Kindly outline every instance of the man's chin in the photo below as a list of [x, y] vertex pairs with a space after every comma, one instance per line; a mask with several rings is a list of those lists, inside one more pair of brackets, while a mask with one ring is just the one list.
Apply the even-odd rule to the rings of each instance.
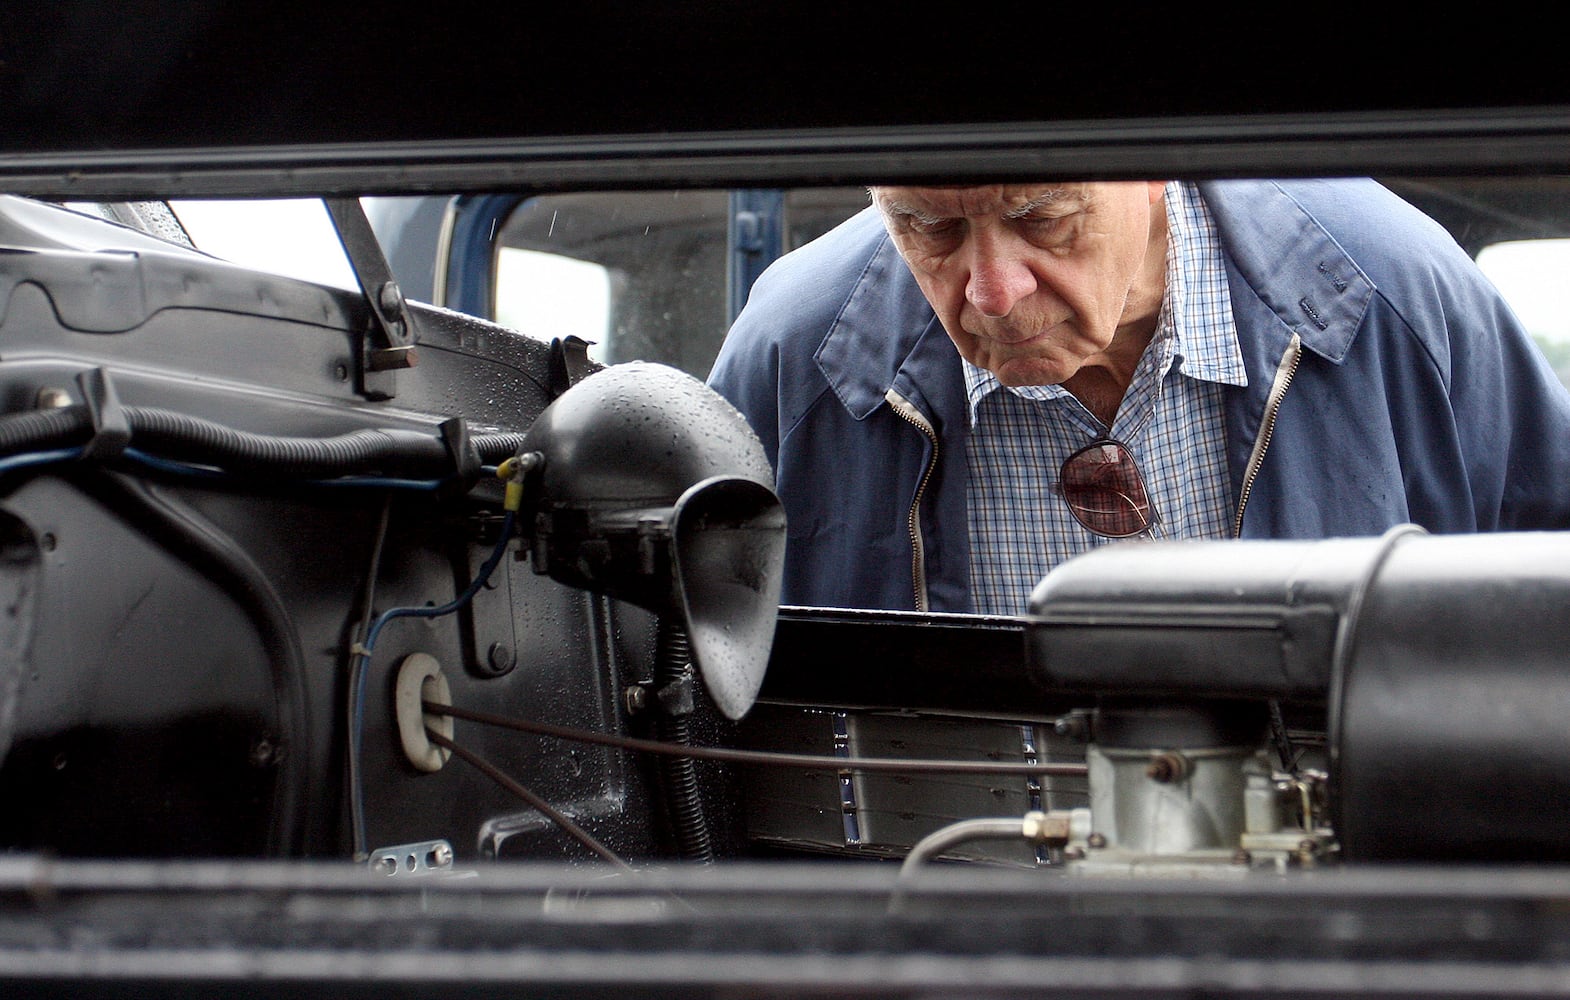
[[1014, 387], [1039, 386], [1060, 384], [1075, 372], [1063, 363], [1041, 358], [1016, 358], [997, 363], [989, 369], [1003, 386]]

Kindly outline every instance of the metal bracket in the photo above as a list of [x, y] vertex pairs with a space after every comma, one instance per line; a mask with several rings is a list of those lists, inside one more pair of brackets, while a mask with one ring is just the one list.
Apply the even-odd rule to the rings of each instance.
[[357, 373], [357, 391], [370, 399], [389, 399], [396, 394], [395, 371], [415, 366], [417, 359], [415, 347], [418, 341], [415, 317], [409, 309], [359, 199], [350, 197], [323, 199], [371, 313], [371, 323], [358, 342]]
[[443, 839], [425, 842], [380, 848], [373, 852], [368, 861], [369, 871], [386, 876], [398, 876], [425, 875], [452, 871], [454, 854], [449, 842]]
[[555, 399], [598, 367], [588, 356], [589, 343], [575, 336], [554, 339], [550, 344], [548, 382], [551, 398]]

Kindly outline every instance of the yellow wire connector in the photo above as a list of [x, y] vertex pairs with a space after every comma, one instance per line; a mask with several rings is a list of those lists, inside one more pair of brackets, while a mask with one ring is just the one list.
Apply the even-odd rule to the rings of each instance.
[[525, 475], [539, 464], [542, 456], [535, 452], [510, 457], [499, 464], [496, 471], [496, 477], [505, 483], [504, 502], [504, 509], [510, 512], [519, 511], [523, 500]]

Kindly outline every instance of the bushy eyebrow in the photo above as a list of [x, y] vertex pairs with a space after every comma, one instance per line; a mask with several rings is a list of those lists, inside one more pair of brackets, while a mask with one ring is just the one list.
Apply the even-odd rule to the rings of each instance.
[[1004, 212], [1003, 217], [1009, 220], [1016, 220], [1029, 217], [1042, 209], [1070, 202], [1065, 189], [1061, 188], [1052, 188], [1040, 195]]
[[944, 221], [944, 218], [922, 210], [914, 206], [903, 202], [881, 198], [874, 196], [874, 201], [883, 212], [892, 217], [900, 217], [910, 219], [921, 225], [936, 225]]
[[[907, 218], [919, 225], [936, 226], [948, 221], [955, 217], [936, 214], [901, 200], [881, 197], [874, 193], [873, 199], [880, 209], [889, 216]], [[1073, 201], [1067, 188], [1055, 187], [1043, 192], [1036, 197], [1004, 211], [1001, 217], [1012, 221], [1029, 217], [1043, 209]]]

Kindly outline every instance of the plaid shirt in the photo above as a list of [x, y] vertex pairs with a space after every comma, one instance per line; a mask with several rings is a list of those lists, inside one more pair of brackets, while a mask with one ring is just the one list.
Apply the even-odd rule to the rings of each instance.
[[[1156, 332], [1139, 363], [1109, 434], [1127, 445], [1137, 461], [1159, 520], [1148, 538], [1228, 538], [1233, 509], [1224, 445], [1223, 386], [1248, 384], [1236, 337], [1222, 253], [1209, 212], [1192, 184], [1172, 182], [1165, 189], [1168, 235], [1166, 287]], [[1114, 542], [1080, 527], [1054, 489], [1063, 459], [1104, 433], [1101, 423], [1062, 386], [1003, 387], [991, 373], [964, 361], [970, 405], [968, 500], [973, 608], [978, 614], [1023, 615], [1034, 586], [1056, 565], [1089, 548]]]

